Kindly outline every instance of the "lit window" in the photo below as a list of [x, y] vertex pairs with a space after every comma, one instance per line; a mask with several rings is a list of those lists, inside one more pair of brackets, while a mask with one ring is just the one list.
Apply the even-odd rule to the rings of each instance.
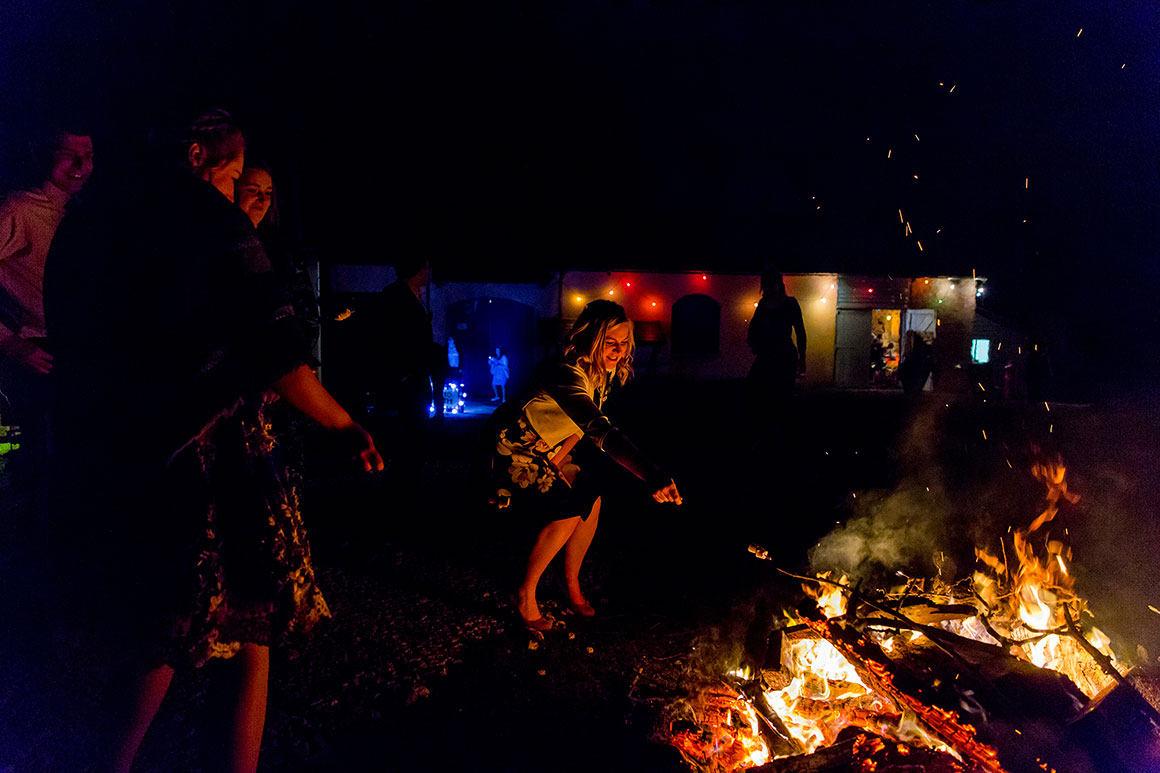
[[972, 339], [971, 348], [972, 364], [984, 364], [989, 362], [990, 339]]

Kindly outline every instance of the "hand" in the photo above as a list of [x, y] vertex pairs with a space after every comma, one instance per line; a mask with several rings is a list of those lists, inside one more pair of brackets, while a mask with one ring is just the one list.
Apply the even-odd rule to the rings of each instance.
[[683, 500], [679, 493], [675, 482], [670, 480], [667, 485], [653, 493], [653, 499], [659, 503], [665, 503], [670, 502], [678, 505], [682, 504]]
[[806, 364], [804, 360], [799, 361], [797, 376], [804, 376], [806, 372]]
[[0, 353], [15, 361], [34, 372], [47, 375], [51, 370], [53, 357], [31, 341], [13, 336], [0, 343]]
[[354, 458], [360, 462], [365, 472], [382, 471], [385, 467], [383, 459], [375, 447], [372, 437], [365, 429], [356, 423], [352, 423], [347, 427], [339, 431], [350, 438], [355, 448]]

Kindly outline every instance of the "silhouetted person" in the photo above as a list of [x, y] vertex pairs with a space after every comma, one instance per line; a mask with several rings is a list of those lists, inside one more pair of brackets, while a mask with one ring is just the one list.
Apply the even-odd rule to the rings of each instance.
[[48, 392], [48, 374], [52, 367], [52, 356], [47, 352], [43, 291], [45, 265], [50, 246], [69, 201], [84, 187], [93, 169], [93, 143], [90, 136], [60, 130], [44, 144], [39, 161], [43, 175], [38, 185], [11, 194], [0, 203], [0, 393], [0, 424], [20, 426], [22, 435], [17, 467], [12, 478], [22, 485], [30, 483], [28, 478], [40, 476], [46, 463]]
[[761, 276], [762, 297], [749, 324], [747, 341], [756, 358], [749, 373], [749, 384], [756, 400], [760, 401], [760, 410], [783, 411], [791, 398], [796, 377], [805, 373], [806, 335], [801, 309], [796, 299], [787, 296], [781, 272], [766, 269]]
[[127, 772], [178, 668], [199, 667], [213, 658], [234, 658], [236, 680], [226, 712], [230, 733], [220, 770], [255, 771], [265, 718], [270, 644], [293, 632], [305, 632], [330, 613], [317, 585], [294, 487], [277, 461], [265, 411], [274, 400], [283, 400], [327, 429], [365, 470], [383, 468], [370, 437], [314, 378], [306, 336], [248, 218], [232, 202], [244, 158], [244, 137], [227, 112], [211, 111], [194, 120], [171, 149], [171, 165], [133, 178], [136, 188], [106, 201], [104, 211], [79, 212], [65, 220], [49, 257], [45, 286], [46, 320], [57, 357], [53, 373], [60, 387], [54, 417], [63, 437], [56, 447], [55, 480], [74, 520], [70, 534], [79, 571], [77, 592], [93, 618], [89, 646], [104, 643], [134, 662], [137, 678], [119, 686], [127, 706], [108, 715], [119, 726], [100, 768]]
[[427, 427], [432, 399], [432, 377], [438, 355], [445, 362], [446, 353], [434, 344], [429, 314], [420, 297], [429, 279], [430, 266], [424, 258], [409, 258], [395, 263], [397, 280], [383, 289], [370, 312], [366, 334], [375, 359], [372, 365], [371, 401], [390, 429], [388, 487], [407, 504], [414, 505], [418, 499], [421, 472], [426, 457]]
[[904, 393], [909, 396], [918, 396], [923, 390], [934, 369], [935, 360], [933, 347], [927, 342], [924, 336], [914, 331], [908, 331], [908, 336], [912, 338], [910, 350], [899, 367], [899, 379], [902, 385]]
[[1035, 402], [1047, 400], [1049, 396], [1050, 383], [1053, 375], [1053, 366], [1044, 346], [1038, 345], [1032, 345], [1032, 349], [1028, 356], [1027, 367], [1027, 396], [1030, 401]]

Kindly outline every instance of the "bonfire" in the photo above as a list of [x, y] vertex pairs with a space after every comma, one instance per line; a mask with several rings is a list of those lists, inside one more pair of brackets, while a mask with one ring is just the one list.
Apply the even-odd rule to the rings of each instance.
[[[1156, 680], [1119, 662], [1076, 589], [1070, 567], [1071, 549], [1049, 532], [1061, 504], [1076, 501], [1061, 464], [1037, 464], [1032, 473], [1046, 488], [1046, 508], [1028, 525], [993, 545], [977, 547], [978, 568], [972, 577], [952, 583], [939, 578], [908, 578], [890, 590], [866, 589], [827, 572], [813, 577], [795, 575], [811, 600], [790, 612], [773, 633], [770, 660], [755, 672], [734, 669], [684, 703], [684, 718], [671, 724], [671, 741], [695, 769], [710, 771], [763, 770], [1059, 771], [1160, 770], [1160, 714], [1143, 696]], [[759, 559], [769, 556], [756, 544], [749, 549]]]

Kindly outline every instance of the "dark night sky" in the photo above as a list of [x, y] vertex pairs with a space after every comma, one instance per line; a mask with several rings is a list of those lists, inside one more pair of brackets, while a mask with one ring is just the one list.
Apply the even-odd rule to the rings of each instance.
[[[251, 153], [273, 162], [290, 213], [324, 261], [386, 262], [405, 249], [430, 253], [449, 275], [560, 265], [754, 270], [772, 256], [787, 270], [909, 274], [978, 273], [991, 277], [991, 303], [1033, 325], [1062, 327], [1092, 351], [1154, 323], [1160, 241], [1160, 6], [1153, 2], [948, 0], [944, 2], [755, 2], [365, 3], [286, 2], [177, 4], [122, 2], [117, 10], [49, 0], [8, 0], [0, 28], [0, 95], [8, 109], [0, 140], [11, 150], [22, 129], [7, 117], [34, 114], [46, 105], [89, 115], [103, 149], [97, 174], [110, 176], [150, 129], [210, 102], [233, 109], [248, 128]], [[904, 238], [899, 207], [915, 232]]]

